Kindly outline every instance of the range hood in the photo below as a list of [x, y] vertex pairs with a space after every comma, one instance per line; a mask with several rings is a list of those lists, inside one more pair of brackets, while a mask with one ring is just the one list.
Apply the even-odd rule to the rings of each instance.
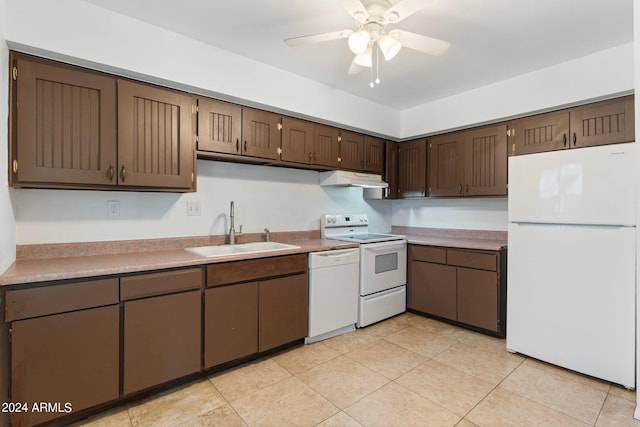
[[383, 181], [381, 175], [338, 170], [336, 171], [321, 172], [319, 175], [319, 182], [321, 186], [332, 186], [374, 188], [388, 188], [389, 184]]

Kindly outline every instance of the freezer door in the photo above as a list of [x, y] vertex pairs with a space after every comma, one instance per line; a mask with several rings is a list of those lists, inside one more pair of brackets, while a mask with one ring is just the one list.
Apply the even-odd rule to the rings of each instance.
[[629, 143], [559, 151], [519, 156], [509, 157], [509, 189], [508, 214], [510, 222], [583, 224], [635, 225], [636, 200], [635, 189], [636, 183], [634, 161], [635, 143]]
[[509, 224], [508, 239], [507, 349], [631, 388], [635, 386], [635, 227], [604, 227], [590, 226]]

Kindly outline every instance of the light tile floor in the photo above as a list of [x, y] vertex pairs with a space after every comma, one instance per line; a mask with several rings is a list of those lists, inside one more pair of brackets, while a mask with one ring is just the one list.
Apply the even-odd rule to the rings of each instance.
[[378, 324], [318, 343], [294, 348], [168, 391], [139, 402], [100, 414], [78, 425], [89, 426], [312, 426], [461, 426], [640, 426], [640, 422], [632, 419], [637, 395], [620, 387], [507, 352], [504, 341], [412, 314], [406, 313]]

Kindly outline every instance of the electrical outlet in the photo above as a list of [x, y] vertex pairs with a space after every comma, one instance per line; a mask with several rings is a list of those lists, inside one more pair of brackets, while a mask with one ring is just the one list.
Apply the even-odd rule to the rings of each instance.
[[193, 200], [191, 201], [187, 201], [187, 216], [200, 216], [201, 214], [201, 204], [199, 200]]
[[108, 201], [108, 216], [111, 217], [119, 216], [120, 210], [120, 202], [117, 200], [112, 200]]

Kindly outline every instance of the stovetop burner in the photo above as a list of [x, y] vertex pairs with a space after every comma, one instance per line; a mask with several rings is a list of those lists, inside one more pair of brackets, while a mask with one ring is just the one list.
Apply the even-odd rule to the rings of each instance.
[[328, 238], [345, 241], [350, 241], [358, 243], [371, 243], [398, 240], [403, 240], [405, 236], [389, 234], [375, 233], [369, 233], [368, 226], [368, 218], [366, 214], [356, 214], [354, 215], [324, 215], [321, 219], [321, 233], [323, 237]]

